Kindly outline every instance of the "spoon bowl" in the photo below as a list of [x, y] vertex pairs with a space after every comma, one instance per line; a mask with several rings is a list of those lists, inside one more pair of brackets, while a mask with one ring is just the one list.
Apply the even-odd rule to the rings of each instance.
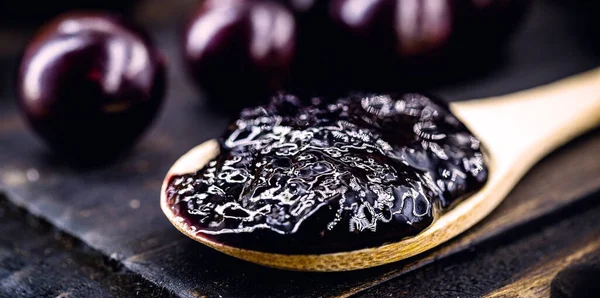
[[481, 141], [487, 150], [484, 155], [489, 172], [488, 180], [483, 188], [434, 220], [433, 224], [418, 235], [376, 247], [335, 253], [313, 254], [278, 254], [245, 249], [226, 245], [212, 241], [197, 233], [174, 214], [167, 203], [166, 190], [171, 177], [198, 171], [219, 154], [219, 146], [216, 140], [210, 140], [194, 148], [177, 160], [166, 175], [161, 192], [161, 209], [176, 228], [189, 237], [226, 254], [255, 263], [276, 268], [301, 271], [347, 271], [373, 267], [405, 259], [429, 250], [457, 236], [483, 219], [496, 208], [532, 166], [551, 151], [600, 124], [600, 67], [550, 84], [511, 94], [450, 104], [450, 109]]

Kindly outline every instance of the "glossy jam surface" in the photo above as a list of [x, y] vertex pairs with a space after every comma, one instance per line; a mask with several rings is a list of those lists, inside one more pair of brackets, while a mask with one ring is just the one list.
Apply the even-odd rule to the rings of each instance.
[[435, 217], [452, 207], [463, 198], [481, 188], [488, 177], [479, 142], [452, 114], [445, 105], [419, 94], [377, 95], [356, 95], [327, 102], [317, 98], [303, 101], [291, 95], [277, 95], [269, 105], [243, 111], [240, 117], [220, 140], [221, 153], [198, 172], [172, 177], [167, 190], [167, 200], [175, 215], [203, 237], [232, 246], [276, 253], [322, 253], [346, 251], [375, 246], [416, 235], [431, 225]]

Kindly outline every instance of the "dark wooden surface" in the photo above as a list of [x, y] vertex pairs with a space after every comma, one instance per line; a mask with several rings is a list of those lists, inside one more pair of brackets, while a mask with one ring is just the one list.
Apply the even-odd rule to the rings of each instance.
[[18, 209], [4, 197], [0, 195], [0, 297], [90, 297], [123, 296], [137, 295], [143, 297], [169, 297], [167, 291], [142, 278], [137, 274], [125, 269], [118, 263], [103, 255], [93, 251], [77, 240], [55, 229], [46, 222], [35, 217], [28, 215], [26, 210]]
[[[362, 293], [359, 297], [432, 297], [432, 293], [439, 297], [549, 297], [552, 290], [555, 297], [560, 289], [552, 289], [551, 285], [555, 276], [569, 266], [584, 264], [594, 264], [598, 266], [598, 256], [600, 256], [600, 231], [598, 227], [600, 223], [600, 206], [594, 202], [593, 204], [586, 203], [577, 208], [561, 213], [562, 220], [546, 225], [530, 225], [522, 228], [516, 233], [507, 237], [495, 239], [472, 249], [463, 251], [452, 257], [437, 262], [420, 270], [406, 274], [398, 278]], [[599, 288], [592, 283], [578, 286], [590, 290]], [[597, 297], [600, 293], [590, 292], [590, 297]], [[596, 275], [595, 283], [599, 281]], [[600, 273], [596, 268], [596, 274]]]
[[[508, 295], [533, 290], [548, 294], [554, 276], [568, 266], [593, 262], [596, 258], [600, 208], [600, 131], [591, 132], [552, 154], [535, 167], [491, 216], [460, 237], [437, 249], [409, 260], [372, 269], [334, 274], [288, 272], [261, 267], [228, 257], [192, 241], [176, 231], [164, 217], [158, 205], [160, 183], [169, 166], [184, 152], [203, 141], [219, 135], [228, 122], [228, 118], [213, 110], [188, 82], [181, 69], [175, 33], [181, 23], [166, 14], [156, 18], [145, 15], [138, 16], [152, 31], [159, 45], [171, 61], [169, 94], [163, 112], [149, 133], [131, 153], [116, 162], [92, 168], [68, 164], [52, 155], [28, 130], [15, 110], [11, 79], [19, 47], [12, 44], [3, 52], [0, 106], [0, 187], [6, 196], [4, 212], [0, 212], [0, 297], [19, 297], [54, 296], [72, 291], [74, 297], [174, 295], [182, 297], [287, 297], [332, 296], [473, 297], [483, 295]], [[545, 1], [539, 0], [504, 58], [485, 71], [469, 71], [468, 60], [460, 75], [430, 90], [452, 101], [501, 94], [537, 86], [600, 65], [600, 24], [585, 1]], [[144, 12], [151, 15], [161, 11], [160, 1], [155, 1], [155, 6], [146, 7]], [[72, 245], [53, 238], [60, 230]], [[64, 269], [47, 264], [58, 264], [71, 259]], [[38, 228], [30, 222], [33, 217], [40, 217]], [[46, 247], [58, 253], [45, 256]], [[15, 278], [34, 281], [18, 283]], [[143, 291], [136, 293], [136, 282]], [[12, 259], [22, 261], [14, 266]]]

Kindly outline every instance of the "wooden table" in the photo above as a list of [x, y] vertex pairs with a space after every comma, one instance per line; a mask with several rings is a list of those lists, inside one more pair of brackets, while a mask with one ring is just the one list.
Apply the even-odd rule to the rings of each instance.
[[[593, 131], [551, 154], [533, 169], [493, 214], [458, 238], [432, 251], [405, 261], [367, 270], [326, 274], [290, 272], [261, 267], [225, 256], [187, 238], [172, 227], [160, 210], [158, 202], [161, 180], [171, 164], [183, 153], [200, 142], [219, 135], [229, 121], [227, 117], [215, 112], [189, 83], [182, 70], [177, 50], [176, 30], [180, 28], [181, 12], [188, 9], [182, 4], [166, 12], [161, 1], [149, 1], [137, 16], [149, 28], [171, 62], [169, 77], [170, 89], [163, 111], [150, 132], [130, 154], [115, 162], [96, 167], [78, 167], [53, 156], [27, 128], [16, 111], [11, 81], [18, 51], [29, 33], [2, 33], [5, 41], [0, 45], [2, 82], [0, 95], [0, 297], [306, 297], [318, 296], [331, 297], [486, 297], [542, 296], [573, 297], [565, 294], [576, 288], [600, 295], [600, 130]], [[445, 83], [432, 86], [429, 90], [451, 101], [502, 94], [541, 85], [600, 65], [600, 19], [593, 14], [597, 11], [584, 1], [539, 1], [511, 45], [505, 58], [485, 72], [465, 70]]]

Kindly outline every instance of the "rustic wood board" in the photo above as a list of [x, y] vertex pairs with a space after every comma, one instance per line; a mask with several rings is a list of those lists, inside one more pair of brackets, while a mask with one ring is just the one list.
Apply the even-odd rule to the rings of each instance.
[[58, 231], [44, 221], [27, 214], [27, 211], [20, 209], [8, 202], [4, 196], [0, 195], [0, 297], [18, 298], [23, 297], [120, 297], [137, 295], [150, 298], [157, 297], [170, 297], [169, 293], [132, 272], [124, 269], [117, 263], [112, 261], [101, 254], [92, 251], [75, 239]]
[[[111, 258], [155, 284], [182, 297], [207, 296], [211, 297], [326, 296], [347, 296], [399, 277], [407, 272], [468, 249], [491, 238], [501, 239], [542, 218], [562, 219], [553, 215], [576, 202], [593, 200], [588, 194], [600, 189], [600, 161], [596, 157], [600, 151], [600, 134], [596, 131], [583, 137], [548, 157], [529, 173], [499, 208], [487, 219], [461, 237], [434, 251], [407, 261], [367, 270], [332, 274], [285, 272], [261, 267], [228, 257], [196, 243], [177, 232], [164, 217], [158, 205], [160, 183], [170, 165], [188, 149], [210, 138], [218, 136], [228, 123], [228, 119], [212, 110], [186, 80], [179, 65], [175, 30], [180, 24], [154, 30], [155, 38], [171, 60], [169, 96], [161, 116], [145, 139], [130, 154], [115, 162], [94, 168], [66, 164], [49, 153], [41, 143], [28, 131], [15, 109], [10, 80], [16, 59], [10, 57], [1, 62], [4, 87], [0, 93], [0, 188], [4, 189], [10, 201], [43, 218], [55, 227], [80, 240], [98, 253]], [[600, 65], [600, 47], [581, 32], [580, 27], [596, 28], [579, 12], [577, 18], [570, 17], [574, 6], [554, 1], [538, 1], [528, 21], [519, 33], [504, 60], [490, 72], [483, 73], [461, 70], [461, 76], [431, 90], [449, 100], [457, 100], [501, 94], [539, 85]]]
[[[581, 290], [589, 291], [585, 297], [597, 297], [600, 286], [600, 232], [600, 205], [598, 201], [589, 201], [559, 215], [564, 220], [541, 228], [536, 224], [519, 230], [518, 234], [531, 236], [519, 238], [516, 234], [506, 238], [494, 240], [470, 250], [466, 250], [450, 258], [443, 260], [416, 272], [409, 273], [374, 289], [363, 292], [359, 297], [431, 297], [429, 293], [436, 293], [435, 297], [484, 297], [488, 298], [511, 297], [579, 297], [565, 287], [560, 287], [560, 283], [567, 283], [568, 275], [562, 274], [557, 277], [558, 272], [567, 273], [571, 269], [596, 268], [596, 274], [580, 281], [587, 284], [573, 284]], [[595, 195], [595, 200], [600, 199], [600, 193]], [[554, 296], [562, 292], [563, 296]]]

